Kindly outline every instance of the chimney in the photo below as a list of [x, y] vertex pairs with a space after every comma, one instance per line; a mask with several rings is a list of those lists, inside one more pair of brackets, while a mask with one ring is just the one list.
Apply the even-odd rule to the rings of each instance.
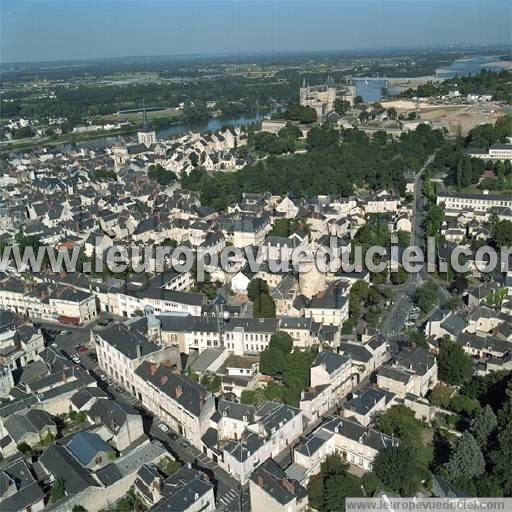
[[205, 482], [209, 482], [210, 481], [209, 476], [205, 473], [203, 473], [202, 477]]
[[101, 417], [99, 416], [95, 416], [94, 420], [95, 424], [100, 424], [101, 422]]
[[321, 290], [317, 292], [317, 299], [319, 299], [323, 298], [324, 294], [324, 292], [325, 291]]
[[173, 373], [176, 375], [181, 375], [181, 371], [178, 367], [174, 367], [176, 368], [173, 368]]
[[169, 376], [166, 375], [162, 376], [162, 377], [160, 382], [162, 386], [168, 381], [168, 377]]
[[142, 356], [142, 347], [140, 343], [136, 345], [136, 352], [137, 358], [141, 358]]
[[288, 478], [283, 478], [282, 482], [283, 486], [286, 490], [292, 494], [294, 493], [294, 489], [293, 485], [290, 480], [286, 479]]
[[158, 365], [154, 363], [153, 362], [150, 366], [150, 374], [154, 376], [158, 368]]
[[176, 398], [178, 398], [182, 395], [183, 391], [182, 387], [181, 385], [177, 385], [175, 388], [175, 392]]
[[259, 475], [257, 479], [257, 483], [259, 487], [263, 488], [263, 479], [261, 475]]
[[115, 431], [117, 427], [117, 422], [113, 419], [111, 419], [111, 424], [110, 422], [111, 430]]

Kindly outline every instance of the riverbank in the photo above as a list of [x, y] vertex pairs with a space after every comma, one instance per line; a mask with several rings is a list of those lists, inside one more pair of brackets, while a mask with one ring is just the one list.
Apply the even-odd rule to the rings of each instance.
[[[6, 156], [13, 153], [18, 153], [32, 149], [43, 147], [61, 148], [67, 150], [73, 144], [86, 148], [105, 147], [115, 144], [120, 136], [124, 136], [135, 139], [135, 135], [139, 128], [138, 124], [125, 129], [100, 132], [101, 136], [98, 132], [79, 134], [66, 134], [55, 138], [49, 137], [0, 143], [0, 156]], [[187, 123], [180, 119], [175, 119], [164, 125], [155, 128], [158, 139], [166, 139], [193, 131], [199, 132], [218, 131], [224, 126], [245, 126], [260, 122], [266, 113], [260, 112], [253, 112], [234, 118], [210, 118], [202, 122]]]

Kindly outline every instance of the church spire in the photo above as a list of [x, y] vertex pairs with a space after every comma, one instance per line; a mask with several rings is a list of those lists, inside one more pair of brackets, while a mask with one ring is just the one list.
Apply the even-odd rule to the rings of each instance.
[[150, 128], [147, 116], [145, 104], [145, 99], [143, 99], [143, 116], [142, 131], [148, 132], [149, 130], [150, 132]]

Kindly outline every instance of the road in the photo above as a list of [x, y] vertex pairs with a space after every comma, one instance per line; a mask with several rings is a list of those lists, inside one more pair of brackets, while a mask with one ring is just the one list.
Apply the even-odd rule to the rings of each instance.
[[[424, 281], [425, 273], [423, 272], [409, 274], [406, 283], [399, 288], [394, 297], [393, 304], [387, 313], [381, 328], [381, 331], [387, 340], [398, 339], [413, 306], [413, 298], [416, 290]], [[431, 164], [436, 155], [435, 151], [426, 161], [425, 163], [415, 176], [413, 205], [411, 222], [412, 226], [411, 231], [410, 245], [423, 248], [424, 244], [424, 235], [422, 226], [423, 222], [425, 205], [423, 195], [423, 173], [427, 166]]]
[[[38, 322], [46, 334], [45, 338], [48, 344], [55, 343], [58, 349], [65, 355], [80, 357], [81, 365], [97, 379], [98, 385], [114, 399], [119, 402], [123, 402], [136, 408], [142, 416], [144, 427], [144, 432], [152, 439], [159, 439], [173, 456], [184, 464], [191, 463], [193, 467], [204, 471], [215, 485], [217, 511], [238, 512], [241, 504], [243, 511], [250, 512], [250, 499], [247, 485], [242, 490], [242, 499], [240, 505], [240, 490], [239, 483], [226, 472], [194, 446], [192, 446], [175, 432], [164, 433], [158, 426], [160, 421], [137, 400], [113, 381], [102, 381], [99, 376], [103, 374], [94, 358], [96, 353], [94, 345], [90, 341], [90, 328], [94, 331], [104, 329], [97, 324], [98, 319], [86, 327], [65, 326], [52, 322], [42, 321]], [[83, 344], [89, 349], [85, 352], [77, 352], [74, 347], [78, 344]], [[47, 330], [64, 331], [68, 334], [61, 334], [48, 336]]]

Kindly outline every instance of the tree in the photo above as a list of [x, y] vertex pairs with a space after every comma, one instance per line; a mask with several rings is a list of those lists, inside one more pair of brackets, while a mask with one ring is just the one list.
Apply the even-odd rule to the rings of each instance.
[[424, 313], [428, 313], [434, 306], [437, 300], [437, 288], [434, 284], [429, 281], [422, 286], [417, 289], [414, 298], [415, 303]]
[[182, 463], [177, 460], [173, 460], [167, 457], [161, 459], [157, 466], [167, 477], [175, 473], [182, 467]]
[[31, 451], [31, 447], [28, 443], [24, 442], [22, 442], [17, 444], [17, 450], [27, 456]]
[[268, 285], [266, 281], [260, 278], [256, 278], [251, 280], [247, 287], [247, 294], [249, 299], [253, 302], [263, 293], [268, 293], [269, 289]]
[[421, 479], [419, 470], [416, 464], [416, 454], [413, 448], [400, 446], [386, 448], [380, 451], [374, 462], [374, 472], [385, 487], [404, 496], [413, 496], [419, 487]]
[[494, 465], [494, 473], [497, 477], [500, 483], [504, 496], [512, 496], [512, 472], [510, 471], [510, 467], [512, 455], [512, 425], [509, 421], [499, 432], [497, 436], [497, 446], [495, 450], [491, 452], [490, 457]]
[[473, 366], [471, 358], [466, 354], [461, 346], [446, 337], [441, 340], [439, 345], [438, 368], [439, 378], [444, 382], [451, 385], [460, 385], [467, 381], [471, 375]]
[[434, 405], [444, 409], [448, 407], [453, 392], [452, 388], [442, 384], [437, 384], [432, 390], [430, 396], [430, 402]]
[[285, 118], [294, 121], [298, 121], [302, 123], [307, 123], [307, 124], [315, 122], [317, 119], [317, 115], [316, 110], [311, 107], [307, 106], [303, 106], [296, 104], [294, 104], [289, 106], [285, 113]]
[[485, 463], [483, 455], [473, 435], [466, 430], [457, 441], [448, 461], [444, 467], [451, 482], [456, 483], [463, 482], [484, 474], [485, 470]]
[[308, 493], [308, 497], [309, 505], [315, 509], [319, 511], [323, 509], [324, 499], [324, 483], [325, 477], [321, 472], [317, 474], [312, 476], [309, 482], [307, 487]]
[[243, 404], [252, 405], [256, 405], [256, 395], [255, 391], [251, 390], [243, 390], [241, 394], [241, 397], [240, 402]]
[[276, 307], [275, 303], [273, 299], [270, 295], [266, 293], [261, 293], [256, 299], [253, 304], [253, 318], [275, 318], [276, 312]]
[[428, 350], [430, 348], [425, 334], [421, 331], [414, 329], [410, 329], [407, 333], [407, 339], [410, 345], [424, 348]]
[[508, 220], [502, 220], [495, 223], [491, 226], [491, 239], [492, 243], [496, 248], [507, 247], [512, 246], [512, 222]]
[[391, 436], [400, 438], [400, 446], [405, 447], [413, 447], [418, 448], [422, 446], [422, 436], [425, 426], [421, 421], [415, 418], [415, 413], [408, 407], [404, 405], [394, 405], [385, 411], [377, 412], [373, 417], [372, 422], [375, 429]]
[[490, 434], [494, 431], [497, 426], [497, 418], [489, 404], [488, 404], [472, 419], [470, 426], [470, 430], [481, 449], [484, 450], [487, 444]]
[[399, 266], [396, 272], [390, 272], [390, 277], [391, 283], [397, 285], [402, 284], [406, 282], [408, 278], [408, 273], [403, 266]]
[[295, 125], [291, 123], [287, 123], [285, 127], [281, 129], [278, 133], [279, 138], [282, 139], [292, 139], [295, 141], [301, 138], [302, 136], [302, 131]]
[[347, 472], [348, 466], [346, 462], [338, 455], [329, 455], [321, 465], [319, 473], [311, 478], [308, 484], [308, 496], [310, 505], [321, 512], [345, 511], [345, 499], [348, 497], [358, 497], [363, 496], [361, 485], [361, 480], [357, 477]]
[[363, 99], [360, 95], [356, 95], [354, 99], [354, 106], [358, 106], [362, 104], [363, 104]]
[[367, 496], [373, 496], [380, 486], [380, 482], [375, 473], [371, 472], [366, 472], [362, 478], [362, 483]]
[[271, 337], [268, 345], [270, 349], [274, 349], [279, 350], [283, 353], [286, 354], [291, 352], [293, 348], [293, 338], [287, 332], [281, 331], [276, 331]]
[[313, 126], [309, 131], [307, 137], [307, 148], [310, 150], [320, 150], [329, 148], [336, 144], [339, 140], [339, 135], [338, 131], [331, 127], [327, 125], [320, 126]]
[[77, 504], [78, 505], [74, 505], [72, 509], [72, 512], [87, 512], [87, 510], [86, 508], [82, 506]]
[[201, 383], [209, 392], [215, 393], [219, 391], [221, 387], [221, 377], [218, 375], [209, 373], [205, 373], [201, 379]]
[[260, 354], [260, 363], [259, 368], [262, 373], [271, 376], [281, 373], [284, 367], [285, 362], [284, 355], [281, 351], [277, 350], [269, 350], [268, 348]]
[[50, 495], [50, 502], [52, 503], [56, 502], [65, 496], [65, 483], [63, 479], [61, 478], [57, 478], [51, 488]]
[[351, 106], [350, 102], [342, 99], [341, 98], [337, 98], [334, 102], [334, 109], [337, 114], [342, 115], [349, 111]]
[[397, 110], [394, 108], [392, 107], [387, 109], [387, 113], [390, 120], [395, 120], [397, 117]]
[[329, 511], [345, 511], [345, 501], [347, 497], [362, 497], [363, 495], [360, 479], [351, 474], [346, 473], [344, 474], [334, 474], [327, 477], [324, 482], [324, 510]]
[[152, 180], [156, 181], [162, 186], [166, 186], [175, 181], [177, 178], [176, 174], [163, 168], [160, 164], [158, 164], [149, 166], [148, 173], [148, 177]]

